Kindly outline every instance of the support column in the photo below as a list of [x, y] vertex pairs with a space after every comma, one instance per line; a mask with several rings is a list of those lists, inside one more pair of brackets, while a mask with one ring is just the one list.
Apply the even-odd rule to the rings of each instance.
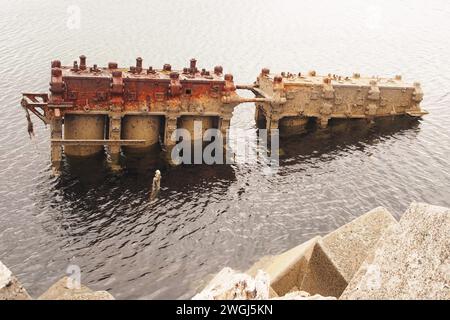
[[[121, 140], [121, 118], [122, 118], [120, 113], [109, 113], [109, 132], [108, 134], [109, 140]], [[113, 169], [120, 169], [120, 163], [119, 165], [120, 155], [120, 145], [109, 145], [109, 151], [111, 163]]]
[[278, 129], [279, 127], [279, 119], [271, 114], [267, 116], [266, 121], [266, 128], [268, 132], [268, 136], [273, 129]]
[[[53, 169], [58, 172], [60, 171], [62, 158], [62, 148], [61, 144], [56, 144], [58, 143], [51, 142], [51, 161]], [[56, 117], [51, 120], [51, 139], [62, 139], [62, 118], [60, 117]]]
[[224, 157], [223, 161], [225, 162], [223, 163], [229, 163], [229, 159], [227, 158], [231, 156], [230, 151], [228, 148], [229, 147], [227, 143], [228, 141], [229, 135], [229, 131], [231, 119], [231, 114], [230, 116], [226, 115], [228, 116], [222, 117], [220, 118], [219, 125], [219, 129], [221, 133], [222, 137], [223, 153]]
[[172, 135], [175, 131], [177, 128], [177, 118], [178, 117], [170, 115], [172, 116], [166, 116], [165, 122], [164, 139], [164, 144], [166, 148], [166, 159], [168, 163], [172, 165], [174, 164], [172, 160], [171, 155], [172, 151], [176, 144], [176, 141], [175, 141], [171, 139]]
[[220, 132], [221, 130], [222, 137], [224, 140], [224, 145], [225, 147], [229, 131], [231, 119], [228, 117], [222, 117], [224, 118], [220, 118], [219, 126]]
[[327, 117], [318, 117], [320, 118], [316, 118], [316, 122], [319, 126], [321, 128], [326, 128], [328, 125], [329, 119], [331, 118]]

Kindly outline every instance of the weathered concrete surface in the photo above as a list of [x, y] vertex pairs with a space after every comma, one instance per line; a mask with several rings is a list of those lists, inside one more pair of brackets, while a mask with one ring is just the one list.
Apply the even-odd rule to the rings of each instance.
[[379, 242], [373, 253], [367, 258], [342, 295], [340, 299], [450, 299], [450, 209], [421, 203], [413, 203], [404, 214], [398, 224], [391, 227]]
[[224, 268], [219, 272], [201, 292], [192, 298], [194, 300], [266, 300], [270, 299], [281, 300], [335, 300], [335, 297], [324, 297], [320, 295], [315, 295], [311, 296], [308, 292], [300, 291], [297, 289], [290, 292], [283, 296], [278, 296], [272, 293], [270, 288], [268, 274], [261, 270], [258, 271], [255, 277], [249, 275], [244, 273], [240, 273], [235, 271], [230, 268]]
[[30, 300], [31, 298], [27, 292], [22, 286], [15, 276], [13, 276], [11, 271], [0, 261], [0, 300]]
[[310, 259], [301, 285], [300, 290], [305, 291], [313, 295], [315, 294], [319, 294], [323, 296], [328, 296], [339, 297], [347, 285], [347, 282], [338, 269], [338, 268], [329, 257], [325, 251], [323, 242], [320, 239], [315, 245]]
[[82, 285], [78, 288], [71, 288], [71, 282], [68, 277], [64, 277], [53, 285], [43, 294], [37, 300], [114, 300], [114, 297], [106, 291], [94, 291], [85, 286]]
[[327, 235], [316, 244], [310, 260], [302, 283], [299, 288], [312, 294], [319, 294], [325, 296], [330, 296], [339, 297], [342, 293], [351, 279], [365, 259], [374, 249], [376, 244], [387, 228], [398, 223], [389, 212], [381, 206], [366, 213]]
[[269, 299], [269, 279], [267, 274], [261, 270], [257, 272], [256, 276], [254, 278], [246, 274], [237, 272], [227, 267], [221, 270], [201, 292], [192, 298], [194, 300], [254, 300]]
[[258, 76], [253, 90], [256, 94], [270, 100], [257, 102], [256, 106], [258, 123], [262, 123], [264, 118], [266, 122], [266, 128], [280, 128], [282, 135], [290, 133], [282, 129], [299, 128], [307, 122], [303, 119], [315, 119], [320, 126], [325, 127], [331, 118], [346, 119], [350, 118], [371, 120], [377, 117], [404, 115], [419, 117], [428, 113], [420, 108], [420, 103], [423, 98], [423, 92], [420, 83], [416, 82], [412, 84], [403, 82], [399, 75], [394, 78], [362, 77], [356, 73], [351, 77], [343, 77], [336, 75], [318, 76], [314, 70], [307, 74], [300, 74], [282, 73], [281, 75], [271, 74], [269, 69], [264, 68]]
[[270, 281], [270, 285], [276, 293], [280, 296], [284, 295], [290, 291], [294, 287], [300, 287], [307, 268], [308, 263], [312, 253], [315, 244], [321, 237], [314, 237], [314, 238], [279, 255], [273, 258], [270, 264], [267, 265], [263, 270], [269, 275]]
[[383, 207], [377, 207], [341, 227], [325, 236], [322, 241], [327, 254], [337, 268], [339, 272], [348, 283], [364, 261], [367, 256], [374, 248], [377, 242], [388, 227], [397, 223], [394, 217]]

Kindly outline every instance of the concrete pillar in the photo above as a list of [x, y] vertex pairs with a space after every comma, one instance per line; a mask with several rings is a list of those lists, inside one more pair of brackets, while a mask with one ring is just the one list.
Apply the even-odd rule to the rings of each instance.
[[279, 127], [279, 119], [276, 119], [278, 118], [272, 116], [268, 116], [266, 119], [266, 129], [267, 129], [269, 134], [274, 129], [278, 129]]
[[[59, 171], [61, 166], [62, 154], [62, 148], [60, 144], [52, 143], [51, 144], [51, 157], [52, 167], [57, 171]], [[55, 118], [51, 120], [51, 139], [62, 139], [62, 119], [60, 118]]]
[[[65, 140], [75, 139], [76, 140], [103, 140], [105, 135], [105, 116], [101, 115], [86, 115], [66, 114], [64, 118], [64, 136]], [[68, 146], [70, 145], [64, 147], [65, 154], [71, 156], [89, 156], [100, 152], [103, 150], [103, 146]]]
[[130, 146], [124, 146], [123, 150], [134, 151], [144, 150], [156, 145], [159, 143], [160, 123], [160, 117], [156, 116], [148, 116], [132, 115], [128, 115], [123, 118], [122, 123], [122, 139], [127, 140], [143, 140], [147, 141], [142, 145]]
[[284, 135], [285, 136], [299, 134], [305, 132], [307, 123], [308, 123], [308, 118], [306, 117], [299, 116], [297, 117], [285, 117], [281, 119], [280, 119], [279, 123], [280, 135]]
[[325, 117], [318, 117], [320, 118], [316, 118], [316, 122], [319, 127], [322, 128], [326, 128], [328, 125], [329, 119], [331, 118]]
[[[229, 116], [221, 118], [220, 119], [219, 124], [219, 128], [221, 132], [223, 144], [223, 153], [224, 157], [231, 157], [231, 153], [229, 152], [228, 147], [227, 143], [231, 119], [231, 115], [229, 115]], [[227, 159], [228, 158], [224, 158], [225, 162], [227, 162]], [[230, 159], [228, 159], [228, 160], [232, 160]]]
[[223, 139], [226, 140], [229, 128], [230, 128], [230, 122], [231, 119], [227, 117], [223, 118], [221, 118], [219, 124], [219, 128], [221, 132]]
[[166, 148], [166, 152], [165, 156], [166, 160], [168, 163], [173, 165], [174, 163], [171, 156], [172, 151], [176, 144], [176, 141], [171, 139], [172, 135], [173, 135], [177, 128], [177, 124], [178, 120], [177, 117], [173, 116], [167, 116], [165, 120], [164, 137], [164, 144]]
[[255, 110], [255, 121], [257, 128], [258, 128], [262, 127], [265, 120], [265, 116], [263, 110], [262, 111], [262, 106], [256, 105]]
[[[109, 133], [108, 131], [109, 140], [121, 140], [121, 123], [122, 119], [120, 113], [111, 113], [109, 116]], [[108, 148], [112, 166], [113, 169], [120, 169], [119, 163], [120, 157], [120, 145], [110, 145]]]

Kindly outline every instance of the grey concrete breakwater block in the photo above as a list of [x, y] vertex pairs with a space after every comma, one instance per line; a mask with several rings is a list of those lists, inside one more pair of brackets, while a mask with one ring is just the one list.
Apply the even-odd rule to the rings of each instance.
[[396, 220], [384, 207], [378, 207], [362, 215], [327, 235], [323, 239], [323, 246], [326, 253], [333, 262], [344, 279], [349, 282], [364, 261], [367, 255], [371, 252], [382, 235], [388, 227], [398, 224]]
[[398, 224], [395, 219], [384, 207], [377, 207], [325, 236], [315, 246], [305, 274], [300, 289], [311, 294], [319, 294], [325, 296], [330, 296], [339, 297], [368, 255], [374, 250], [377, 243], [387, 229], [393, 225]]
[[450, 299], [450, 209], [421, 203], [413, 203], [406, 211], [401, 218], [399, 224], [393, 225], [378, 243], [375, 250], [367, 257], [343, 293], [340, 299]]
[[15, 276], [13, 276], [11, 271], [0, 261], [0, 300], [30, 300], [31, 298], [25, 289], [20, 283]]
[[310, 258], [315, 244], [321, 237], [315, 237], [279, 255], [270, 257], [264, 257], [255, 263], [247, 272], [250, 275], [254, 276], [259, 268], [264, 271], [269, 275], [271, 288], [277, 295], [281, 296], [291, 291], [299, 288], [301, 284]]
[[279, 255], [271, 257], [265, 257], [253, 265], [247, 272], [253, 275], [258, 268], [264, 270], [270, 277], [270, 286], [280, 297], [291, 291], [300, 290], [319, 295], [339, 297], [355, 273], [388, 227], [397, 223], [394, 217], [383, 207], [378, 207], [360, 216], [352, 221], [323, 237], [316, 237]]
[[319, 294], [323, 296], [330, 296], [339, 297], [347, 285], [347, 282], [337, 267], [326, 252], [323, 241], [319, 241], [315, 245], [304, 276], [300, 286], [300, 290], [308, 292], [312, 295]]

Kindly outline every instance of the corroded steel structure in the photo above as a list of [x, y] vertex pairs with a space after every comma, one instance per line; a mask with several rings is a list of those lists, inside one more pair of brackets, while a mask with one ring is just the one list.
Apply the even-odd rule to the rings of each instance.
[[326, 127], [331, 118], [354, 118], [371, 120], [377, 117], [405, 115], [413, 117], [419, 117], [428, 113], [420, 108], [420, 103], [423, 98], [423, 93], [419, 83], [409, 84], [403, 82], [401, 76], [396, 76], [395, 78], [363, 77], [356, 73], [349, 77], [345, 77], [334, 75], [320, 76], [314, 71], [304, 74], [282, 73], [278, 75], [271, 74], [269, 69], [263, 68], [254, 85], [240, 87], [250, 89], [258, 96], [266, 100], [256, 103], [255, 119], [268, 129], [276, 129], [291, 131], [297, 127], [301, 129], [309, 119], [314, 118], [320, 126]]
[[[198, 69], [196, 59], [191, 59], [188, 66], [180, 70], [172, 70], [171, 64], [164, 64], [163, 69], [156, 69], [151, 66], [144, 68], [142, 58], [137, 58], [135, 65], [128, 68], [120, 68], [116, 62], [110, 62], [106, 67], [88, 66], [86, 57], [82, 55], [72, 66], [62, 66], [59, 60], [51, 61], [50, 93], [23, 93], [22, 106], [27, 112], [29, 134], [33, 134], [33, 126], [30, 119], [30, 111], [51, 127], [51, 163], [58, 169], [62, 158], [62, 145], [67, 156], [88, 156], [102, 151], [105, 145], [113, 163], [117, 163], [121, 151], [145, 149], [158, 144], [169, 154], [176, 143], [174, 131], [178, 128], [187, 129], [193, 137], [194, 122], [200, 121], [204, 130], [211, 128], [218, 128], [226, 145], [226, 136], [235, 105], [244, 102], [256, 102], [255, 116], [258, 124], [270, 130], [279, 129], [281, 134], [294, 134], [303, 129], [309, 120], [314, 119], [323, 128], [331, 118], [360, 118], [371, 120], [377, 117], [399, 115], [419, 117], [427, 113], [420, 108], [423, 94], [419, 83], [405, 84], [399, 75], [392, 79], [373, 77], [367, 79], [355, 73], [351, 78], [333, 75], [319, 76], [313, 71], [305, 75], [286, 73], [275, 75], [264, 67], [253, 85], [235, 85], [231, 74], [224, 74], [222, 66], [216, 66], [212, 70]], [[236, 89], [248, 89], [255, 94], [256, 98], [242, 98], [236, 93]]]
[[[102, 150], [103, 146], [107, 146], [112, 159], [117, 159], [122, 145], [128, 148], [142, 148], [161, 143], [167, 151], [176, 144], [171, 137], [176, 128], [184, 127], [192, 132], [194, 120], [201, 120], [204, 128], [219, 128], [224, 137], [229, 127], [233, 109], [238, 103], [246, 101], [259, 101], [260, 99], [244, 99], [237, 96], [232, 74], [224, 74], [222, 66], [217, 66], [211, 71], [204, 69], [198, 70], [196, 59], [191, 59], [188, 67], [175, 72], [170, 64], [165, 64], [161, 70], [152, 67], [144, 68], [142, 58], [136, 58], [136, 65], [128, 68], [120, 68], [116, 62], [110, 62], [107, 67], [100, 68], [96, 64], [88, 66], [85, 56], [80, 56], [79, 61], [74, 61], [72, 66], [62, 66], [59, 60], [51, 62], [50, 94], [23, 93], [22, 105], [27, 112], [28, 120], [30, 111], [51, 127], [51, 158], [54, 165], [58, 167], [62, 156], [62, 144], [66, 154], [74, 156], [84, 156], [93, 154]], [[29, 121], [29, 131], [33, 129]]]

